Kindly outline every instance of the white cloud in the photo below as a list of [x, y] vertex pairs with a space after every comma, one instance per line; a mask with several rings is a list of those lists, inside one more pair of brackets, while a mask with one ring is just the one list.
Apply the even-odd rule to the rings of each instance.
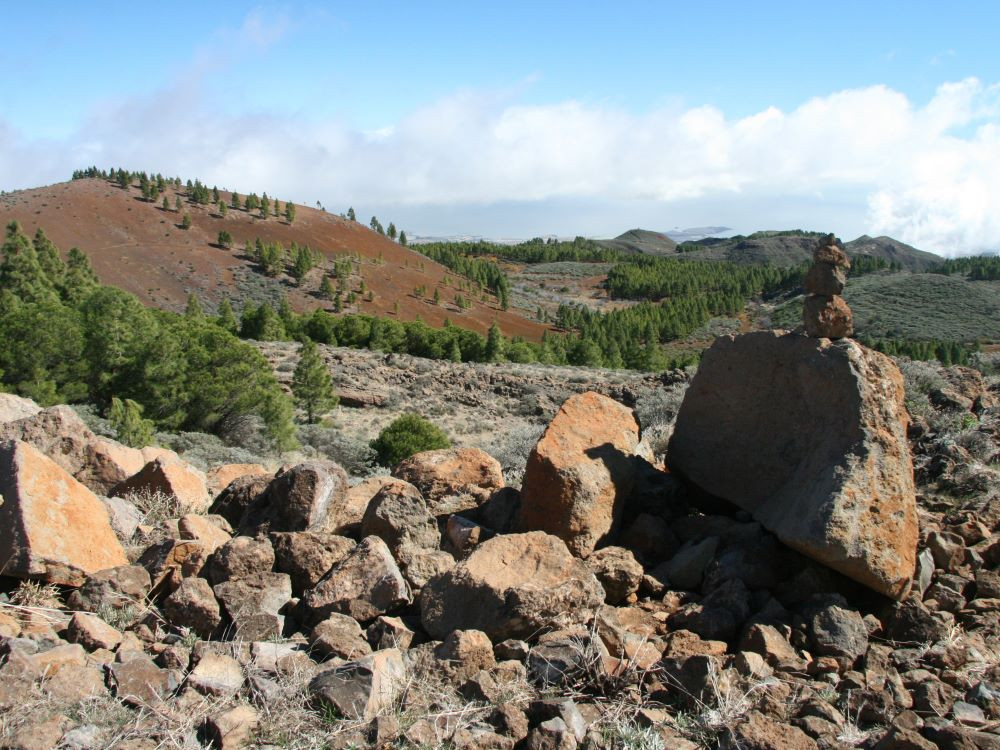
[[[220, 115], [203, 99], [197, 82], [187, 77], [173, 88], [104, 109], [79, 126], [76, 136], [57, 143], [33, 141], [0, 124], [0, 178], [5, 188], [63, 180], [73, 168], [93, 163], [103, 166], [123, 165], [191, 177], [244, 191], [253, 190], [311, 203], [319, 197], [326, 205], [416, 209], [550, 201], [616, 205], [631, 201], [663, 207], [730, 204], [734, 207], [770, 196], [788, 201], [787, 227], [811, 227], [820, 217], [829, 220], [831, 195], [845, 207], [836, 230], [847, 236], [863, 231], [888, 234], [925, 249], [954, 255], [1000, 246], [1000, 87], [971, 79], [942, 85], [931, 100], [920, 107], [885, 85], [842, 91], [812, 99], [787, 112], [772, 107], [735, 120], [715, 107], [667, 107], [640, 115], [570, 100], [541, 106], [521, 104], [518, 90], [499, 93], [464, 91], [431, 103], [382, 128], [364, 132], [340, 121], [310, 122], [284, 115]], [[266, 31], [250, 23], [242, 31], [252, 42], [268, 43]], [[677, 216], [664, 226], [683, 223]], [[651, 216], [650, 228], [661, 228]]]

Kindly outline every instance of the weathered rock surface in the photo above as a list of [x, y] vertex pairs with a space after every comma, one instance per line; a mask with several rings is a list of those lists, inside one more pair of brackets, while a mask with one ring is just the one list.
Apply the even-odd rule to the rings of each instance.
[[314, 588], [304, 593], [300, 606], [306, 622], [316, 624], [334, 613], [348, 614], [361, 622], [371, 620], [411, 601], [410, 590], [384, 541], [377, 537], [372, 536], [364, 538], [361, 543], [327, 573]]
[[278, 475], [270, 484], [264, 497], [264, 518], [270, 531], [307, 531], [334, 532], [342, 526], [340, 519], [341, 512], [346, 504], [348, 485], [346, 473], [339, 465], [328, 461], [313, 461], [300, 464]]
[[15, 441], [8, 441], [0, 444], [0, 556], [6, 575], [37, 578], [53, 583], [80, 586], [88, 574], [129, 563], [113, 530], [105, 507], [94, 494], [31, 444]]
[[163, 602], [163, 611], [172, 623], [179, 626], [189, 628], [202, 638], [209, 638], [221, 622], [221, 608], [208, 582], [204, 578], [190, 577], [183, 580], [176, 590]]
[[214, 467], [206, 473], [206, 481], [208, 490], [212, 498], [216, 496], [236, 479], [247, 476], [269, 476], [270, 472], [262, 464], [226, 464]]
[[173, 458], [157, 458], [147, 463], [139, 472], [112, 488], [111, 495], [123, 497], [133, 493], [152, 492], [160, 492], [168, 496], [176, 497], [182, 512], [203, 513], [208, 507], [210, 498], [208, 493], [205, 474], [182, 460]]
[[402, 550], [409, 548], [436, 549], [440, 542], [440, 534], [435, 517], [431, 514], [423, 497], [418, 489], [407, 481], [397, 480], [384, 485], [371, 500], [361, 522], [360, 532], [364, 536], [377, 536], [384, 540], [398, 560]]
[[853, 335], [853, 314], [849, 307], [841, 296], [813, 295], [806, 296], [803, 311], [803, 319], [807, 335], [816, 338], [823, 338], [840, 339]]
[[341, 715], [348, 718], [369, 720], [391, 705], [404, 685], [406, 670], [401, 651], [390, 647], [355, 661], [340, 665], [317, 675], [309, 684], [309, 691], [317, 702], [330, 705]]
[[573, 557], [563, 542], [554, 536], [538, 531], [496, 537], [480, 544], [471, 555], [452, 570], [434, 578], [424, 587], [421, 599], [421, 614], [424, 627], [433, 637], [442, 639], [454, 630], [482, 630], [493, 641], [526, 637], [568, 618], [579, 623], [605, 599], [604, 589], [583, 562]]
[[105, 494], [136, 471], [144, 463], [141, 452], [94, 434], [68, 405], [56, 405], [19, 420], [4, 423], [0, 420], [0, 440], [20, 440], [31, 444], [94, 492]]
[[888, 358], [849, 339], [833, 342], [767, 332], [722, 337], [707, 351], [682, 404], [668, 454], [670, 469], [704, 490], [744, 508], [789, 546], [889, 597], [903, 597], [915, 568], [918, 532], [912, 465], [906, 437], [907, 417], [901, 373]]
[[523, 531], [544, 531], [560, 538], [576, 556], [586, 556], [615, 533], [620, 523], [625, 500], [634, 484], [635, 466], [634, 452], [639, 442], [639, 426], [631, 410], [619, 403], [592, 391], [569, 398], [562, 406], [529, 456], [522, 484], [518, 526]]
[[393, 471], [393, 476], [415, 485], [432, 506], [437, 499], [452, 495], [471, 495], [479, 505], [489, 498], [494, 491], [504, 487], [502, 469], [498, 461], [478, 448], [453, 448], [418, 453], [400, 463]]
[[314, 587], [325, 574], [337, 563], [344, 559], [357, 545], [353, 540], [330, 533], [329, 532], [276, 532], [269, 535], [274, 552], [276, 571], [290, 574], [294, 595], [301, 596], [303, 592]]

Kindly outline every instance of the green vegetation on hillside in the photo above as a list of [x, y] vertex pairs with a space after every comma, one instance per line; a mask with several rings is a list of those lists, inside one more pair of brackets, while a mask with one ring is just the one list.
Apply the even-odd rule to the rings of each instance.
[[986, 280], [995, 281], [1000, 280], [1000, 256], [973, 256], [946, 260], [930, 269], [931, 273], [946, 275], [960, 274], [965, 275], [971, 280]]
[[423, 451], [444, 449], [450, 447], [451, 443], [446, 434], [438, 427], [422, 416], [410, 413], [398, 418], [380, 432], [379, 436], [371, 443], [371, 448], [377, 453], [380, 464], [384, 466], [393, 467], [413, 455]]
[[65, 263], [41, 229], [30, 240], [13, 221], [7, 228], [0, 279], [0, 385], [45, 404], [88, 400], [103, 410], [111, 409], [116, 398], [134, 402], [139, 408], [128, 419], [132, 422], [139, 412], [161, 429], [219, 432], [250, 414], [261, 418], [274, 445], [285, 448], [294, 443], [291, 404], [281, 390], [266, 360], [254, 349], [205, 316], [186, 316], [145, 308], [136, 297], [124, 291], [99, 284], [84, 254], [72, 248]]

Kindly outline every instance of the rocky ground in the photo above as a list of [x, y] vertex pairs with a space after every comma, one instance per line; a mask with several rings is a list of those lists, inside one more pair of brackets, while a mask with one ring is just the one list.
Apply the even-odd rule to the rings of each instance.
[[[708, 496], [659, 469], [630, 407], [676, 407], [685, 379], [628, 378], [565, 382], [579, 372], [415, 362], [373, 353], [332, 350], [356, 426], [410, 404], [426, 415], [432, 401], [456, 421], [482, 419], [465, 446], [510, 429], [513, 410], [530, 426], [544, 420], [549, 427], [531, 454], [519, 490], [506, 486], [502, 464], [474, 446], [418, 455], [383, 476], [352, 484], [341, 467], [319, 459], [274, 471], [251, 465], [214, 466], [204, 474], [166, 449], [135, 451], [93, 434], [65, 406], [43, 410], [13, 397], [0, 397], [0, 554], [6, 559], [0, 599], [0, 745], [13, 748], [320, 747], [451, 748], [1000, 748], [1000, 386], [974, 370], [904, 362], [910, 445], [916, 482], [917, 560], [908, 594], [895, 601], [786, 546], [750, 512]], [[661, 420], [661, 437], [668, 435], [675, 411]]]

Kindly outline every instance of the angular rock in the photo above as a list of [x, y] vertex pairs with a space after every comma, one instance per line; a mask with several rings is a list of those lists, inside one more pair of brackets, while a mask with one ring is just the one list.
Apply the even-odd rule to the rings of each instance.
[[100, 649], [114, 650], [122, 641], [122, 633], [111, 626], [102, 619], [92, 614], [81, 612], [76, 612], [71, 619], [67, 631], [67, 640], [81, 645], [89, 651]]
[[352, 539], [325, 532], [310, 532], [275, 532], [269, 535], [275, 558], [275, 570], [286, 573], [291, 577], [294, 595], [301, 596], [305, 590], [312, 589], [334, 565], [342, 560], [355, 548], [356, 544]]
[[828, 263], [817, 262], [812, 265], [807, 273], [803, 283], [806, 291], [810, 294], [833, 297], [842, 293], [846, 284], [847, 278], [845, 271], [838, 266]]
[[116, 608], [144, 601], [151, 585], [150, 575], [144, 567], [137, 565], [125, 565], [98, 571], [88, 577], [84, 584], [70, 595], [67, 602], [72, 609], [96, 612], [103, 606]]
[[492, 669], [496, 664], [492, 643], [485, 633], [475, 630], [456, 631], [449, 634], [435, 652], [435, 656], [446, 664], [446, 671], [453, 681], [459, 682], [472, 676], [483, 670]]
[[122, 498], [99, 496], [98, 499], [102, 502], [108, 514], [112, 527], [121, 542], [127, 543], [133, 536], [146, 517], [134, 504]]
[[232, 624], [232, 636], [236, 639], [247, 641], [267, 640], [282, 635], [284, 617], [278, 613], [288, 604], [292, 594], [291, 580], [286, 574], [266, 572], [261, 572], [226, 581], [213, 587], [213, 591]]
[[178, 528], [181, 540], [194, 540], [202, 542], [207, 551], [212, 552], [231, 540], [232, 530], [228, 522], [222, 516], [208, 516], [192, 514], [187, 514], [178, 519]]
[[850, 340], [833, 342], [768, 332], [720, 337], [706, 353], [683, 401], [667, 455], [671, 469], [702, 489], [744, 508], [789, 546], [887, 596], [900, 599], [907, 590], [915, 568], [918, 532], [912, 466], [906, 435], [907, 418], [901, 373], [887, 357]]
[[112, 664], [109, 670], [109, 681], [117, 697], [128, 704], [140, 706], [155, 704], [166, 697], [176, 686], [169, 671], [160, 669], [150, 659], [139, 657], [125, 662]]
[[208, 508], [210, 500], [204, 473], [178, 458], [156, 458], [148, 463], [137, 473], [114, 487], [109, 494], [124, 498], [135, 493], [152, 493], [159, 492], [169, 497], [175, 497], [182, 513], [204, 513]]
[[697, 590], [701, 584], [705, 570], [714, 558], [720, 540], [713, 536], [701, 540], [697, 542], [687, 541], [663, 567], [669, 582], [672, 587], [684, 590]]
[[416, 634], [404, 621], [396, 617], [379, 616], [368, 628], [366, 635], [369, 642], [375, 651], [387, 648], [397, 648], [404, 651], [410, 648], [414, 641]]
[[817, 746], [816, 742], [797, 727], [772, 719], [757, 711], [751, 711], [744, 720], [733, 729], [733, 738], [735, 746], [747, 750], [816, 750]]
[[810, 625], [810, 631], [816, 654], [845, 658], [851, 663], [868, 650], [868, 631], [860, 614], [856, 611], [833, 605], [828, 605], [819, 610], [812, 618]]
[[0, 424], [0, 440], [20, 440], [31, 444], [96, 494], [105, 494], [120, 482], [128, 478], [142, 462], [139, 452], [95, 435], [69, 406], [57, 405], [20, 420]]
[[196, 666], [188, 676], [187, 685], [202, 694], [220, 697], [227, 697], [235, 695], [243, 685], [244, 678], [243, 669], [240, 663], [232, 657], [220, 654], [206, 653], [201, 658]]
[[233, 528], [241, 528], [250, 524], [250, 519], [246, 518], [252, 510], [265, 507], [264, 497], [272, 479], [266, 475], [246, 475], [235, 479], [220, 492], [210, 507], [208, 512], [224, 517]]
[[523, 531], [544, 531], [561, 538], [575, 555], [585, 557], [617, 532], [625, 501], [634, 483], [636, 465], [634, 455], [639, 439], [639, 427], [632, 410], [613, 400], [592, 391], [570, 397], [562, 406], [529, 456], [522, 483], [518, 527]]
[[328, 461], [315, 461], [300, 464], [280, 474], [271, 482], [265, 495], [266, 515], [269, 530], [292, 532], [303, 531], [336, 532], [341, 525], [340, 516], [347, 499], [348, 482], [346, 473], [339, 465]]
[[211, 468], [206, 474], [206, 482], [209, 493], [213, 498], [229, 486], [236, 479], [249, 476], [269, 476], [270, 472], [263, 466], [259, 464], [225, 464]]
[[356, 661], [346, 663], [320, 673], [309, 682], [309, 692], [317, 703], [329, 705], [344, 718], [370, 720], [392, 705], [404, 685], [406, 670], [402, 654], [398, 649], [391, 648], [379, 651]]
[[408, 482], [397, 480], [382, 486], [369, 503], [361, 522], [360, 533], [364, 536], [377, 536], [383, 540], [397, 558], [402, 550], [408, 548], [437, 549], [440, 542], [440, 534], [435, 517], [429, 512], [426, 502], [418, 489]]
[[213, 746], [222, 750], [238, 750], [249, 745], [259, 722], [258, 712], [251, 706], [242, 704], [230, 709], [210, 715], [206, 720], [205, 731]]
[[637, 592], [644, 572], [642, 567], [629, 550], [621, 547], [604, 547], [591, 554], [585, 561], [587, 566], [595, 575], [605, 591], [607, 603], [613, 605], [621, 604]]
[[501, 466], [498, 461], [478, 448], [452, 448], [418, 453], [400, 463], [393, 471], [394, 476], [416, 486], [432, 507], [439, 498], [455, 495], [469, 495], [473, 497], [476, 505], [483, 503], [497, 490], [505, 486]]
[[221, 622], [221, 608], [209, 584], [205, 579], [197, 577], [184, 578], [173, 593], [164, 600], [162, 607], [167, 618], [173, 625], [188, 628], [204, 639], [208, 639], [216, 630]]
[[421, 598], [421, 616], [425, 630], [435, 638], [443, 638], [454, 630], [481, 630], [493, 641], [530, 636], [561, 621], [581, 622], [604, 601], [605, 591], [583, 562], [573, 557], [561, 539], [542, 532], [498, 536], [479, 545], [471, 555], [452, 570], [433, 579], [425, 586]]
[[129, 563], [128, 559], [111, 526], [107, 512], [95, 495], [32, 445], [22, 442], [8, 441], [0, 444], [0, 525], [0, 557], [5, 575], [40, 579], [47, 582], [75, 586], [81, 585], [88, 574]]
[[310, 649], [321, 658], [335, 657], [347, 660], [356, 659], [371, 653], [371, 648], [357, 621], [350, 616], [334, 613], [315, 626], [310, 633], [309, 640]]
[[152, 582], [153, 589], [158, 592], [162, 590], [173, 592], [185, 577], [197, 575], [202, 571], [210, 554], [201, 542], [192, 540], [188, 541], [167, 539], [162, 542], [147, 548], [138, 561], [148, 572]]
[[806, 335], [815, 338], [841, 339], [851, 336], [853, 332], [853, 318], [852, 311], [841, 296], [828, 296], [812, 294], [807, 296], [804, 302], [803, 317]]
[[326, 574], [313, 589], [306, 591], [300, 603], [300, 609], [307, 624], [314, 625], [334, 613], [347, 614], [360, 621], [368, 621], [412, 601], [409, 588], [385, 543], [379, 537], [365, 537], [357, 547]]
[[339, 510], [334, 533], [349, 535], [353, 536], [358, 530], [364, 514], [370, 502], [374, 497], [385, 485], [399, 480], [390, 476], [382, 475], [367, 478], [348, 489], [347, 495], [344, 506]]
[[263, 572], [270, 572], [275, 562], [275, 554], [271, 544], [267, 539], [256, 539], [244, 536], [238, 536], [229, 540], [213, 553], [206, 566], [207, 578], [213, 585], [254, 575]]

